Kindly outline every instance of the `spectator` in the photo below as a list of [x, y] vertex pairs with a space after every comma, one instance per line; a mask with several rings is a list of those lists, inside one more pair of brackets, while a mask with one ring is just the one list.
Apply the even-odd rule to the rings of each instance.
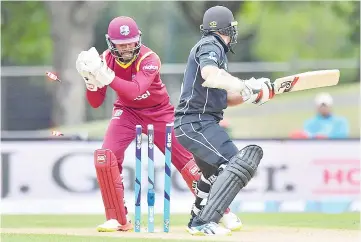
[[315, 102], [317, 109], [317, 113], [315, 117], [305, 121], [304, 128], [304, 132], [308, 138], [328, 138], [332, 139], [337, 138], [347, 138], [349, 132], [348, 121], [343, 117], [337, 116], [332, 113], [333, 100], [330, 94], [326, 93], [321, 93], [316, 96]]

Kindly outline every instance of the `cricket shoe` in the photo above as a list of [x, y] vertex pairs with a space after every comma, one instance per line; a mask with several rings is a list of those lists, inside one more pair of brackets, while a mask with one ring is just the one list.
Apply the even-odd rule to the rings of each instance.
[[131, 222], [127, 217], [128, 222], [124, 225], [122, 225], [115, 219], [111, 219], [102, 224], [98, 226], [97, 227], [97, 231], [100, 232], [109, 232], [124, 231], [128, 231], [133, 229], [133, 226]]
[[201, 225], [192, 225], [187, 227], [187, 232], [194, 236], [222, 236], [227, 235], [225, 236], [231, 235], [231, 230], [224, 228], [218, 224], [214, 222], [209, 222], [209, 223]]
[[[241, 221], [234, 213], [230, 212], [230, 210], [231, 209], [227, 208], [223, 216], [219, 222], [219, 223], [223, 224], [224, 227], [232, 231], [240, 231], [243, 225]], [[188, 227], [190, 227], [193, 221], [193, 220], [200, 211], [200, 209], [198, 209], [193, 203], [193, 206], [191, 212], [191, 218], [188, 224]]]
[[241, 230], [243, 225], [240, 219], [233, 213], [229, 211], [227, 211], [223, 216], [220, 221], [221, 225], [222, 223], [224, 227], [232, 231], [237, 231]]

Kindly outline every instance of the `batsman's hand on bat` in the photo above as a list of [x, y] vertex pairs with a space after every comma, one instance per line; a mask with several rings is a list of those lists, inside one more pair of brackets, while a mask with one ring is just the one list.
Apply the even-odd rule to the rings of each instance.
[[271, 79], [265, 78], [260, 78], [258, 79], [252, 78], [248, 80], [245, 80], [244, 83], [246, 88], [241, 91], [241, 94], [244, 100], [244, 103], [261, 105], [265, 103], [274, 97], [274, 89], [273, 85], [270, 80]]
[[204, 81], [201, 85], [208, 88], [214, 88], [223, 89], [231, 93], [239, 93], [244, 101], [244, 103], [263, 104], [274, 97], [274, 89], [273, 85], [268, 78], [260, 78], [258, 79], [252, 78], [248, 80], [242, 80], [238, 78], [233, 76], [224, 70], [214, 66], [206, 66], [201, 69], [201, 74]]
[[[96, 70], [100, 64], [98, 59], [100, 59], [98, 54], [96, 53], [98, 53], [94, 47], [93, 47], [87, 51], [83, 51], [79, 54], [77, 59], [76, 62], [76, 68], [78, 72], [82, 77], [88, 90], [91, 91], [97, 91], [98, 88], [101, 88], [105, 85], [96, 80], [95, 74], [94, 76], [92, 72], [92, 71]], [[96, 54], [98, 58], [93, 58]]]

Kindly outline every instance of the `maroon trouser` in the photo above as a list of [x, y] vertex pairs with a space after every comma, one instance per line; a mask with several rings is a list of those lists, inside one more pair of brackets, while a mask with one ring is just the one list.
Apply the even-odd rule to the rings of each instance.
[[[113, 116], [110, 122], [104, 138], [104, 140], [102, 148], [112, 150], [116, 157], [118, 162], [120, 172], [122, 172], [122, 166], [124, 158], [124, 152], [132, 141], [134, 141], [136, 135], [135, 130], [136, 125], [142, 125], [142, 130], [145, 135], [148, 132], [147, 127], [148, 124], [153, 124], [154, 128], [154, 143], [164, 154], [165, 144], [165, 129], [167, 123], [172, 123], [174, 119], [173, 106], [168, 105], [160, 110], [156, 109], [153, 113], [152, 109], [146, 110], [137, 110], [125, 107], [121, 108], [114, 108], [113, 112]], [[173, 131], [172, 142], [172, 162], [179, 172], [188, 162], [193, 159], [193, 155], [180, 144], [175, 137]], [[122, 111], [121, 115], [114, 117], [114, 114], [118, 114]]]
[[[117, 199], [116, 202], [111, 196], [124, 197], [124, 188], [122, 180], [122, 173], [125, 151], [129, 145], [136, 137], [135, 129], [136, 125], [142, 125], [143, 134], [148, 134], [147, 125], [152, 124], [154, 128], [154, 143], [163, 154], [165, 151], [165, 132], [166, 124], [174, 122], [174, 107], [168, 103], [151, 108], [144, 109], [134, 109], [126, 107], [115, 107], [113, 111], [113, 115], [105, 135], [103, 143], [102, 150], [110, 150], [115, 156], [119, 170], [119, 176], [106, 177], [104, 174], [114, 174], [114, 165], [109, 159], [109, 166], [105, 166], [103, 162], [95, 162], [100, 190], [101, 190], [107, 218], [108, 220], [113, 218], [118, 220], [120, 224], [125, 224], [126, 220], [125, 215], [127, 213], [123, 203], [118, 206], [114, 206], [114, 203], [119, 203]], [[200, 173], [191, 153], [184, 148], [177, 140], [173, 131], [172, 138], [172, 163], [181, 174], [193, 194], [193, 189], [196, 183], [200, 178]], [[98, 174], [103, 174], [101, 179]], [[100, 184], [104, 179], [104, 184]], [[108, 171], [103, 170], [108, 168]]]

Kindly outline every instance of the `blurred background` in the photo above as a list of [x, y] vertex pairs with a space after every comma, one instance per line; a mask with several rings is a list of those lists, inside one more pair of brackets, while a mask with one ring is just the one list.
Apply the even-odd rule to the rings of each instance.
[[[3, 182], [3, 198], [10, 195], [11, 186], [21, 193], [13, 199], [24, 200], [22, 196], [30, 191], [30, 185], [9, 185], [12, 178], [5, 172], [15, 162], [23, 163], [31, 157], [40, 173], [54, 171], [59, 158], [71, 153], [88, 152], [85, 159], [91, 160], [91, 152], [100, 145], [110, 117], [113, 103], [116, 97], [114, 92], [108, 92], [105, 103], [99, 109], [92, 109], [87, 103], [85, 97], [85, 86], [75, 67], [76, 55], [94, 45], [99, 52], [106, 49], [105, 35], [109, 21], [117, 16], [126, 15], [134, 18], [142, 32], [142, 42], [156, 52], [162, 60], [161, 76], [171, 96], [172, 104], [177, 104], [186, 60], [190, 50], [200, 37], [199, 29], [205, 9], [217, 5], [224, 5], [232, 10], [239, 23], [239, 37], [234, 54], [229, 55], [229, 71], [240, 78], [261, 77], [275, 78], [311, 70], [330, 69], [339, 69], [341, 73], [339, 86], [283, 95], [262, 106], [244, 105], [227, 109], [222, 123], [239, 145], [244, 145], [243, 140], [259, 140], [272, 154], [264, 175], [255, 182], [262, 180], [264, 189], [257, 190], [258, 194], [269, 192], [271, 175], [280, 172], [285, 172], [291, 161], [295, 161], [294, 173], [289, 173], [288, 177], [305, 168], [300, 163], [321, 160], [340, 165], [344, 161], [351, 166], [344, 171], [359, 176], [360, 90], [360, 1], [304, 1], [300, 2], [286, 1], [269, 2], [253, 1], [173, 1], [165, 2], [147, 1], [143, 2], [133, 1], [96, 2], [76, 1], [71, 2], [3, 1], [1, 7], [1, 114]], [[346, 184], [340, 183], [349, 193], [342, 192], [335, 194], [337, 198], [352, 198], [359, 193], [359, 179], [355, 179]], [[325, 165], [314, 178], [327, 183], [329, 177], [337, 177], [333, 167]], [[40, 141], [49, 139], [54, 128], [66, 135], [55, 143]], [[48, 70], [57, 73], [62, 83], [47, 81], [45, 74]], [[60, 182], [67, 172], [58, 170], [60, 175], [53, 174], [51, 179]], [[65, 188], [63, 192], [76, 193], [76, 189], [71, 189], [63, 182], [59, 189]], [[80, 176], [75, 174], [67, 180], [76, 185]], [[89, 171], [94, 176], [92, 164], [84, 161]], [[78, 138], [84, 141], [80, 144], [66, 143]], [[97, 192], [96, 185], [89, 185], [89, 192]], [[131, 159], [134, 152], [129, 151], [125, 159]], [[26, 173], [26, 164], [18, 174]], [[44, 160], [55, 165], [48, 168]], [[332, 122], [322, 122], [332, 116]], [[83, 143], [89, 139], [97, 143]], [[311, 139], [308, 143], [298, 139]], [[73, 151], [78, 145], [81, 151]], [[35, 199], [46, 195], [40, 193]], [[54, 153], [48, 154], [53, 147]]]
[[[263, 107], [241, 106], [227, 109], [225, 116], [233, 138], [265, 137], [280, 138], [286, 137], [294, 130], [302, 129], [305, 120], [314, 117], [316, 110], [314, 100], [319, 91], [330, 93], [334, 100], [333, 109], [335, 114], [345, 117], [349, 124], [349, 137], [359, 137], [360, 43], [360, 3], [356, 1], [310, 2], [280, 2], [218, 1], [202, 2], [179, 1], [161, 2], [152, 1], [140, 2], [84, 2], [78, 1], [62, 3], [49, 1], [45, 2], [28, 1], [24, 2], [2, 2], [2, 47], [1, 96], [2, 130], [12, 131], [37, 130], [48, 129], [55, 126], [65, 126], [64, 132], [81, 132], [93, 137], [102, 137], [110, 116], [115, 95], [108, 95], [105, 105], [97, 109], [92, 109], [84, 99], [85, 87], [75, 68], [75, 61], [79, 52], [94, 46], [101, 52], [107, 48], [104, 36], [111, 18], [122, 15], [132, 16], [136, 21], [143, 33], [143, 43], [153, 49], [162, 59], [162, 78], [171, 96], [172, 103], [177, 104], [185, 63], [189, 52], [200, 36], [199, 29], [204, 11], [208, 8], [221, 3], [231, 9], [239, 22], [240, 33], [234, 56], [230, 54], [230, 71], [240, 78], [261, 77], [275, 78], [310, 70], [329, 69], [341, 69], [341, 80], [339, 86], [330, 88], [287, 95], [278, 98]], [[55, 71], [63, 82], [63, 84], [46, 82], [45, 71]], [[258, 129], [249, 128], [254, 124]]]

